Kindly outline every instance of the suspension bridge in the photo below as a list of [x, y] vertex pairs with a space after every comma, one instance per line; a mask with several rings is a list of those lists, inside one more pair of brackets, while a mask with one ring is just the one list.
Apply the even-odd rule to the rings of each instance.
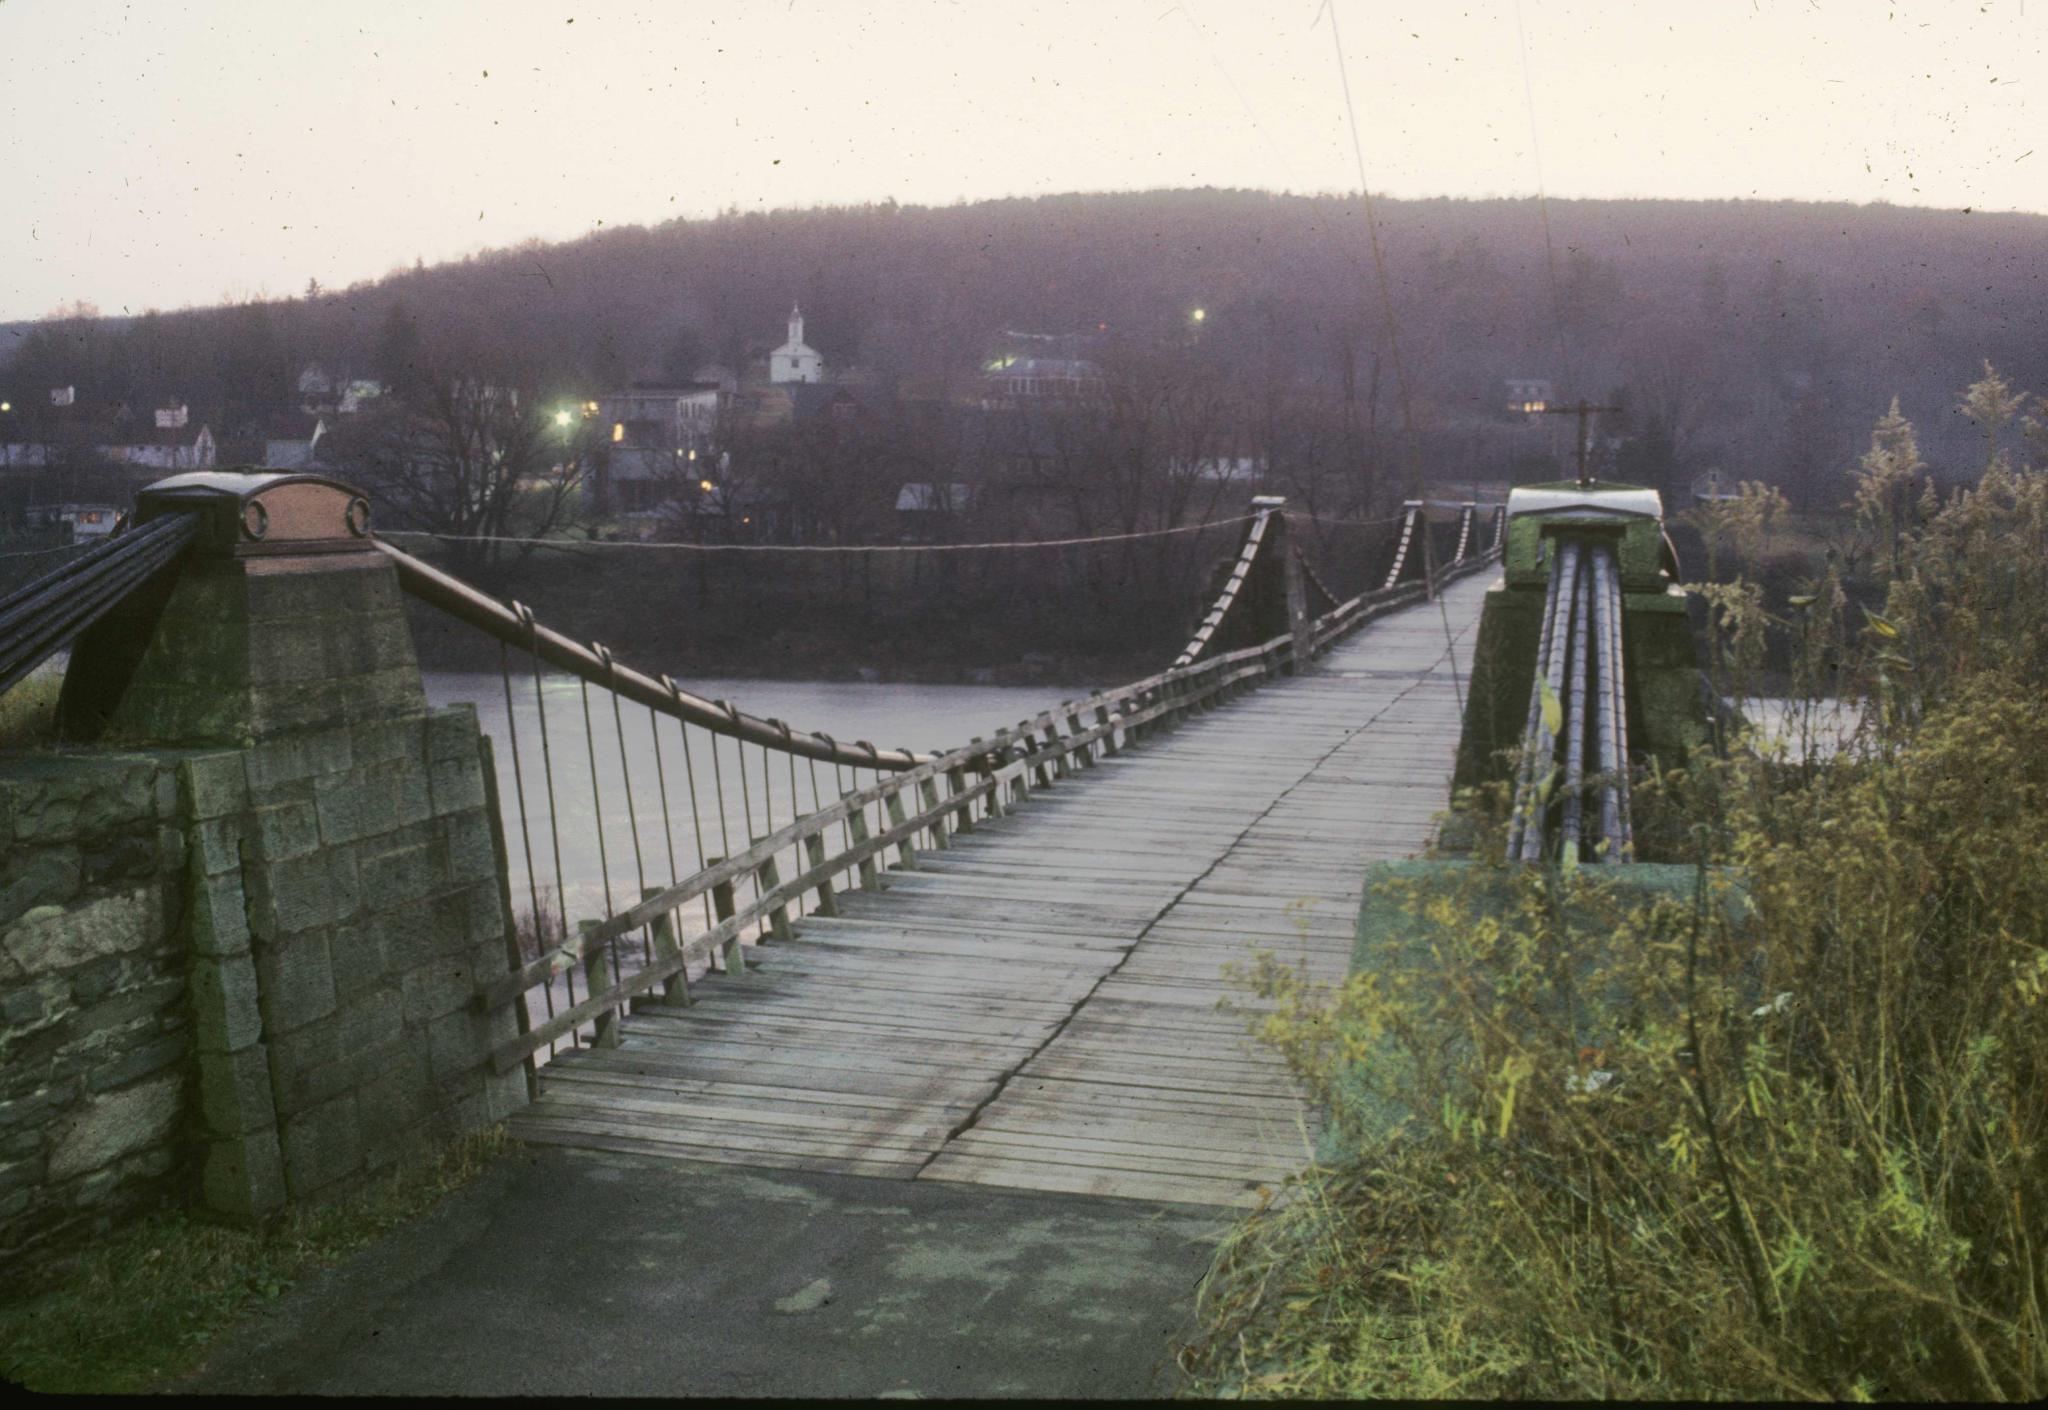
[[[1363, 592], [1339, 600], [1306, 557], [1283, 500], [1256, 499], [1198, 628], [1166, 670], [986, 731], [942, 753], [886, 749], [754, 716], [549, 629], [524, 605], [500, 602], [372, 534], [364, 498], [317, 476], [211, 474], [175, 477], [144, 493], [134, 528], [12, 597], [0, 613], [0, 687], [75, 642], [58, 718], [68, 738], [102, 748], [234, 746], [241, 812], [208, 822], [195, 763], [185, 787], [196, 838], [233, 821], [241, 850], [227, 858], [249, 913], [253, 1034], [198, 1062], [263, 1070], [269, 1111], [201, 1114], [209, 1141], [245, 1173], [274, 1140], [290, 1194], [376, 1163], [380, 1131], [401, 1110], [418, 1128], [504, 1117], [523, 1140], [695, 1161], [1218, 1205], [1255, 1203], [1302, 1165], [1313, 1128], [1281, 1060], [1253, 1043], [1226, 969], [1265, 951], [1324, 980], [1346, 972], [1366, 861], [1420, 850], [1446, 802], [1486, 579], [1507, 535], [1505, 509], [1407, 503]], [[499, 642], [504, 698], [531, 694], [535, 728], [508, 707], [503, 738], [475, 737], [474, 719], [431, 716], [419, 768], [429, 815], [412, 812], [411, 761], [378, 730], [423, 711], [399, 590]], [[595, 830], [596, 876], [564, 866], [563, 834]], [[182, 921], [202, 956], [223, 948], [203, 904]], [[542, 678], [574, 677], [580, 709], [550, 713]], [[444, 795], [489, 823], [460, 837], [440, 819]], [[590, 807], [571, 812], [569, 761], [581, 757]], [[652, 744], [652, 767], [627, 755], [628, 736]], [[263, 1202], [243, 1172], [230, 1197]]]

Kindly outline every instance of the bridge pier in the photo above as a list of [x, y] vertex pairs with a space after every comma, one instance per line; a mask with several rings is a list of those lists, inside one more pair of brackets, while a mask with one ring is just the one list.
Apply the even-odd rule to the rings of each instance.
[[[438, 1139], [495, 1122], [528, 1101], [527, 1073], [493, 1074], [487, 1054], [522, 1026], [512, 1007], [485, 1014], [470, 1003], [477, 984], [514, 964], [488, 747], [469, 707], [428, 710], [392, 567], [367, 539], [367, 504], [348, 488], [307, 476], [214, 474], [175, 477], [144, 491], [137, 518], [196, 513], [202, 528], [182, 568], [127, 601], [78, 639], [60, 700], [61, 771], [148, 771], [158, 784], [66, 823], [50, 760], [0, 760], [11, 841], [34, 841], [86, 854], [146, 825], [159, 840], [145, 884], [117, 934], [88, 934], [106, 900], [90, 885], [18, 914], [14, 847], [10, 848], [0, 945], [24, 961], [0, 971], [0, 991], [34, 980], [69, 1031], [17, 1062], [28, 1046], [20, 1005], [5, 1005], [6, 1091], [40, 1098], [42, 1116], [10, 1146], [43, 1162], [24, 1204], [0, 1206], [0, 1251], [20, 1243], [18, 1225], [80, 1198], [73, 1175], [110, 1175], [101, 1214], [179, 1184], [223, 1216], [250, 1217], [341, 1189]], [[121, 1016], [87, 1006], [86, 968], [110, 950], [175, 998], [154, 1014], [164, 1063], [141, 1084], [104, 1086], [89, 1057]], [[37, 928], [88, 931], [72, 949], [36, 944]], [[158, 1180], [129, 1178], [142, 1155]]]

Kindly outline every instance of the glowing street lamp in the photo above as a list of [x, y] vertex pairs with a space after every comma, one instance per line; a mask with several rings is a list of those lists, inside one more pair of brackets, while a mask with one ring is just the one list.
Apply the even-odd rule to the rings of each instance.
[[1203, 323], [1206, 318], [1206, 309], [1198, 307], [1191, 312], [1191, 321], [1197, 324]]
[[570, 412], [566, 410], [561, 410], [556, 413], [554, 418], [555, 424], [559, 427], [566, 427], [570, 424], [571, 418]]

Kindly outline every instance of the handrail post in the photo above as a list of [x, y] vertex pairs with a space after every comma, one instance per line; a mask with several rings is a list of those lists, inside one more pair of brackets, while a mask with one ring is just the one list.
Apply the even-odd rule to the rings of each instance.
[[[729, 879], [714, 884], [712, 888], [715, 915], [719, 924], [730, 921], [736, 913], [733, 882]], [[744, 974], [745, 966], [741, 937], [736, 932], [724, 942], [722, 949], [723, 969], [729, 976]], [[717, 866], [726, 859], [722, 856], [714, 856], [706, 859], [707, 866]]]
[[1116, 729], [1112, 722], [1111, 712], [1107, 704], [1096, 706], [1095, 716], [1098, 726], [1106, 727], [1102, 740], [1103, 752], [1105, 756], [1114, 756], [1121, 752], [1116, 740]]
[[[663, 961], [677, 960], [681, 953], [673, 912], [665, 912], [654, 920], [652, 928], [653, 946], [657, 959]], [[690, 993], [686, 965], [679, 964], [674, 974], [662, 982], [662, 1004], [671, 1007], [686, 1007], [694, 1002]], [[643, 901], [661, 893], [660, 888], [643, 888], [642, 896]]]
[[[606, 1008], [596, 1016], [593, 1047], [614, 1048], [620, 1046], [619, 1023], [619, 1011], [615, 1008]], [[609, 987], [603, 975], [604, 944], [589, 947], [583, 958], [584, 978], [590, 994], [599, 994]], [[579, 935], [586, 935], [601, 923], [595, 920], [580, 920], [577, 924]]]
[[[761, 937], [764, 941], [771, 934], [776, 941], [790, 941], [794, 936], [786, 905], [777, 905], [768, 911], [769, 928]], [[779, 870], [772, 854], [762, 860], [755, 872], [760, 894], [766, 896], [780, 885]], [[750, 838], [753, 845], [759, 845], [764, 839], [760, 837]]]
[[[969, 834], [975, 831], [972, 800], [955, 809], [953, 830], [960, 834]], [[946, 775], [948, 794], [950, 798], [956, 798], [967, 790], [964, 769], [956, 767], [948, 771]]]
[[940, 813], [940, 799], [935, 778], [928, 776], [919, 781], [919, 794], [922, 812], [935, 815], [928, 828], [934, 847], [940, 850], [948, 850], [951, 845], [945, 813]]
[[[859, 887], [865, 891], [881, 891], [882, 884], [874, 856], [862, 857], [858, 863]], [[868, 842], [870, 838], [864, 808], [856, 807], [849, 812], [847, 820], [850, 838], [856, 848]], [[856, 797], [856, 792], [850, 791], [842, 794], [842, 800], [849, 800]]]
[[[901, 828], [907, 823], [907, 815], [902, 801], [900, 788], [895, 788], [888, 792], [884, 800], [886, 815], [893, 830]], [[910, 836], [905, 836], [897, 842], [899, 865], [906, 870], [917, 870], [916, 849]]]
[[[1069, 734], [1077, 737], [1084, 732], [1077, 710], [1071, 708], [1071, 702], [1062, 702], [1068, 708], [1063, 712]], [[1082, 743], [1075, 749], [1078, 766], [1084, 769], [1094, 768], [1096, 761], [1092, 745], [1087, 743]]]
[[[816, 914], [825, 917], [837, 917], [840, 912], [830, 875], [826, 874], [816, 884], [817, 903]], [[827, 864], [826, 846], [822, 834], [814, 832], [805, 839], [806, 853], [811, 870], [818, 870]]]

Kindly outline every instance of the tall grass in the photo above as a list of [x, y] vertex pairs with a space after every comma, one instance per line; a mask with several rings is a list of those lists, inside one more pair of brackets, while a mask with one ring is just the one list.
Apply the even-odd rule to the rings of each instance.
[[[1594, 873], [1501, 866], [1497, 824], [1460, 880], [1389, 888], [1412, 933], [1335, 988], [1267, 962], [1250, 981], [1274, 1005], [1263, 1034], [1337, 1113], [1338, 1160], [1305, 1173], [1295, 1199], [1247, 1219], [1222, 1250], [1201, 1291], [1201, 1331], [1179, 1354], [1196, 1394], [2034, 1400], [2048, 1394], [2048, 683], [2048, 477], [2016, 455], [2022, 402], [1988, 371], [1962, 405], [1986, 429], [1987, 464], [1977, 489], [1944, 503], [1908, 495], [1918, 456], [1903, 418], [1883, 420], [1855, 480], [1870, 576], [1845, 586], [1841, 564], [1826, 565], [1778, 611], [1740, 589], [1714, 597], [1713, 669], [1737, 695], [1762, 631], [1789, 633], [1803, 691], [1846, 695], [1864, 707], [1856, 736], [1833, 755], [1797, 757], [1739, 729], [1677, 776], [1641, 781], [1642, 807], [1672, 846], [1699, 864], [1691, 898], [1649, 897]], [[1850, 608], [1851, 587], [1885, 609]]]

